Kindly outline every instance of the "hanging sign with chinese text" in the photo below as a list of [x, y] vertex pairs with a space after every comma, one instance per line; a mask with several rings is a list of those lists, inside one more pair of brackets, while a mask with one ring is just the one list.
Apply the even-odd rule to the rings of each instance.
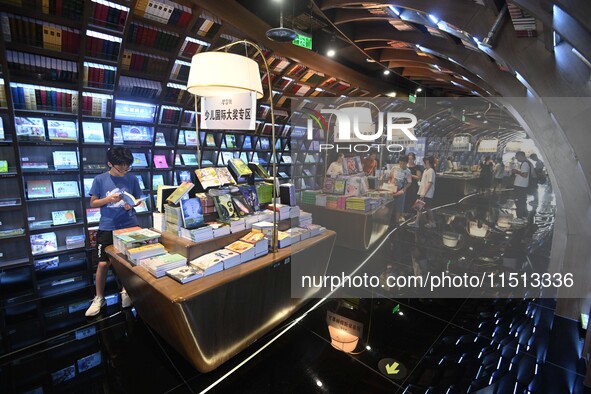
[[214, 130], [214, 129], [249, 130], [255, 130], [256, 110], [256, 93], [250, 92], [249, 93], [237, 94], [228, 96], [210, 97], [201, 97], [201, 119], [200, 128]]

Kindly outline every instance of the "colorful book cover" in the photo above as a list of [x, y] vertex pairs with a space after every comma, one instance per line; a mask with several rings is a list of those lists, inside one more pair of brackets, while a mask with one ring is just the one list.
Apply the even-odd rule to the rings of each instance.
[[15, 117], [16, 135], [19, 140], [26, 140], [45, 141], [45, 129], [43, 119], [39, 118], [19, 117]]
[[194, 186], [195, 185], [191, 182], [183, 182], [177, 188], [166, 200], [166, 201], [171, 203], [173, 204], [177, 204]]
[[235, 180], [234, 179], [227, 168], [223, 167], [217, 167], [216, 166], [215, 171], [219, 180], [222, 185], [235, 184], [236, 184]]
[[83, 122], [83, 135], [85, 143], [105, 143], [103, 127], [102, 123], [96, 122]]
[[53, 211], [52, 214], [52, 218], [53, 224], [54, 226], [67, 224], [71, 224], [76, 223], [75, 213], [74, 210], [64, 210], [62, 211]]
[[[254, 246], [250, 243], [245, 242], [240, 240], [234, 242], [227, 246], [226, 245], [226, 249], [230, 250], [237, 253], [243, 253], [252, 248]], [[261, 234], [263, 233], [258, 233]]]
[[156, 133], [155, 142], [155, 146], [166, 146], [166, 141], [163, 133], [162, 132], [158, 132]]
[[77, 141], [77, 128], [75, 123], [71, 121], [66, 121], [48, 120], [48, 136], [51, 141]]
[[78, 159], [76, 151], [54, 151], [53, 154], [54, 167], [56, 170], [67, 169], [78, 169]]
[[0, 160], [0, 173], [4, 173], [8, 172], [8, 161], [4, 160]]
[[79, 197], [79, 190], [77, 181], [54, 181], [53, 183], [54, 197], [56, 198]]
[[152, 180], [152, 188], [153, 190], [157, 190], [160, 185], [164, 186], [164, 182], [163, 175], [161, 174], [154, 174]]
[[99, 223], [100, 221], [101, 214], [100, 213], [100, 208], [87, 208], [86, 210], [86, 214], [88, 223]]
[[204, 190], [211, 187], [221, 186], [221, 183], [214, 168], [208, 167], [210, 168], [195, 169], [195, 173]]
[[29, 180], [26, 182], [27, 188], [27, 195], [29, 199], [40, 198], [49, 198], [53, 197], [53, 192], [52, 185], [50, 180]]
[[194, 166], [192, 165], [196, 166], [198, 165], [197, 160], [197, 158], [195, 154], [181, 154], [182, 160], [184, 164], [184, 165], [189, 166], [189, 165]]
[[228, 194], [215, 196], [213, 197], [216, 208], [218, 214], [221, 221], [228, 222], [233, 218], [237, 218], [238, 216], [230, 195]]
[[195, 280], [204, 276], [203, 270], [194, 267], [185, 266], [181, 267], [166, 271], [166, 276], [167, 275], [178, 282], [182, 284]]
[[49, 233], [35, 234], [30, 236], [30, 241], [33, 255], [48, 253], [54, 252], [58, 250], [57, 238], [55, 233], [51, 232]]
[[186, 130], [184, 131], [185, 137], [185, 145], [188, 146], [197, 146], [197, 132], [193, 130]]
[[236, 136], [232, 134], [226, 134], [225, 136], [226, 148], [231, 149], [235, 149], [236, 147]]
[[237, 209], [238, 215], [241, 217], [252, 214], [254, 212], [253, 208], [249, 205], [244, 197], [241, 193], [239, 193], [231, 195], [232, 201]]
[[140, 189], [145, 190], [146, 188], [145, 189], [145, 184], [144, 184], [142, 176], [138, 174], [135, 175], [138, 180], [138, 181], [140, 188]]
[[164, 169], [168, 168], [168, 164], [165, 155], [157, 154], [158, 155], [154, 155], [153, 158], [154, 164], [156, 168], [164, 168]]
[[238, 158], [233, 158], [228, 161], [230, 162], [228, 163], [233, 170], [234, 170], [239, 177], [247, 176], [252, 174], [252, 171], [244, 161]]
[[148, 165], [146, 157], [144, 153], [140, 152], [134, 152], [132, 153], [134, 160], [132, 166], [136, 168], [143, 168], [148, 167]]
[[187, 229], [193, 229], [202, 226], [204, 223], [204, 219], [202, 210], [201, 201], [199, 198], [189, 198], [191, 199], [181, 200], [181, 211], [183, 223], [183, 227]]
[[86, 196], [90, 196], [90, 193], [93, 182], [93, 178], [85, 178], [83, 179], [84, 187], [84, 195]]
[[177, 144], [180, 145], [186, 145], [185, 134], [184, 130], [180, 130], [178, 135]]
[[253, 185], [243, 185], [239, 187], [239, 190], [243, 195], [246, 202], [254, 212], [260, 210], [256, 187]]

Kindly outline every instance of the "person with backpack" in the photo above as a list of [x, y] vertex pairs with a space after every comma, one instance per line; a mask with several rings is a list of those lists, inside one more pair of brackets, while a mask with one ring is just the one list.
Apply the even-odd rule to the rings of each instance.
[[528, 218], [527, 197], [531, 188], [530, 179], [533, 183], [533, 177], [531, 177], [532, 169], [531, 163], [527, 159], [525, 154], [523, 151], [519, 151], [515, 154], [515, 158], [517, 161], [517, 168], [512, 169], [511, 173], [515, 175], [514, 185], [514, 201], [515, 199], [517, 217], [522, 218]]

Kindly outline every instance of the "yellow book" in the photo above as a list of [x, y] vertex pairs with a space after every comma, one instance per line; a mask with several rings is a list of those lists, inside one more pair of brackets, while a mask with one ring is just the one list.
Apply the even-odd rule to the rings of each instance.
[[182, 197], [188, 193], [194, 186], [195, 185], [191, 182], [183, 182], [177, 188], [166, 200], [168, 202], [173, 203], [171, 204], [176, 204], [180, 201]]

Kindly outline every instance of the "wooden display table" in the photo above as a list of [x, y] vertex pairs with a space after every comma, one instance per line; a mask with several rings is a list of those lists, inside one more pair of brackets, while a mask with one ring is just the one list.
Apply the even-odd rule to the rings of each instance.
[[[291, 299], [291, 262], [310, 261], [317, 262], [317, 271], [309, 274], [322, 275], [329, 261], [336, 237], [334, 232], [328, 230], [324, 233], [280, 250], [275, 254], [270, 254], [223, 271], [182, 285], [168, 277], [156, 279], [143, 267], [130, 265], [125, 256], [109, 246], [106, 251], [121, 281], [134, 303], [135, 308], [143, 320], [156, 331], [177, 351], [181, 354], [197, 369], [202, 372], [211, 371], [244, 349], [287, 318], [309, 299], [314, 297], [317, 292], [308, 292], [309, 298]], [[164, 233], [161, 241], [170, 251], [179, 252], [191, 259], [224, 246], [242, 236], [244, 232], [206, 242], [196, 243]]]
[[370, 212], [364, 212], [349, 210], [342, 210], [330, 209], [320, 206], [305, 204], [300, 204], [301, 209], [312, 214], [314, 222], [334, 231], [338, 234], [336, 244], [343, 247], [359, 250], [367, 250], [373, 247], [388, 231], [390, 223], [395, 207], [394, 200], [390, 200], [385, 204]]

